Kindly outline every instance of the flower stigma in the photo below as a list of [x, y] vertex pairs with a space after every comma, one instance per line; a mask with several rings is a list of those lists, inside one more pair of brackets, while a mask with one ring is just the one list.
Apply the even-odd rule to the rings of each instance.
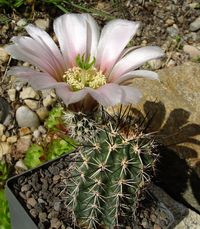
[[77, 91], [82, 89], [86, 87], [90, 87], [91, 88], [96, 89], [106, 84], [106, 78], [104, 74], [100, 71], [99, 71], [94, 67], [95, 61], [95, 57], [91, 63], [89, 56], [85, 61], [84, 54], [80, 59], [80, 55], [78, 55], [76, 59], [76, 62], [78, 66], [74, 66], [73, 68], [69, 68], [64, 74], [63, 77], [64, 81], [68, 84], [73, 91]]

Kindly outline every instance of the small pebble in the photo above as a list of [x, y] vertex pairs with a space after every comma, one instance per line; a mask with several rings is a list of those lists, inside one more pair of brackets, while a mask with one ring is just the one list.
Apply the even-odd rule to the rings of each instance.
[[4, 47], [0, 47], [0, 62], [4, 63], [8, 61], [9, 59], [9, 54], [5, 51]]
[[47, 30], [49, 26], [49, 19], [48, 18], [46, 19], [37, 19], [35, 22], [36, 26], [44, 30]]
[[23, 127], [19, 129], [19, 134], [20, 136], [24, 136], [30, 134], [31, 132], [31, 130], [27, 127]]
[[41, 222], [43, 222], [47, 220], [47, 214], [44, 212], [39, 212], [39, 218]]
[[19, 126], [20, 127], [24, 127], [37, 128], [39, 126], [40, 122], [38, 116], [31, 110], [27, 107], [26, 106], [22, 106], [18, 108], [16, 112], [16, 119]]
[[37, 201], [33, 198], [28, 198], [27, 201], [27, 203], [33, 207], [37, 204]]
[[35, 219], [37, 216], [38, 215], [36, 210], [34, 209], [30, 209], [30, 213]]
[[200, 29], [200, 17], [196, 18], [190, 25], [190, 29], [193, 33], [194, 32]]
[[11, 88], [11, 89], [8, 90], [8, 95], [10, 99], [10, 101], [13, 101], [11, 102], [15, 101], [16, 97], [16, 89]]
[[0, 123], [0, 137], [3, 135], [6, 128], [3, 124]]
[[21, 91], [20, 94], [20, 98], [24, 100], [27, 99], [34, 99], [38, 98], [38, 94], [34, 91], [32, 87], [23, 87], [22, 93]]

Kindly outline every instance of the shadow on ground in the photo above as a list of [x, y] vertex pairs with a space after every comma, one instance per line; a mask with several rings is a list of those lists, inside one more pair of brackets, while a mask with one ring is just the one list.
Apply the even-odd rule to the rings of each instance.
[[[174, 109], [166, 119], [166, 110], [164, 104], [160, 102], [151, 102], [147, 101], [144, 105], [144, 115], [139, 111], [133, 108], [133, 112], [143, 123], [145, 119], [145, 133], [154, 133], [161, 144], [159, 151], [161, 156], [157, 166], [156, 176], [154, 179], [154, 183], [163, 189], [176, 200], [182, 203], [189, 208], [200, 214], [200, 178], [197, 173], [197, 171], [188, 166], [187, 160], [192, 159], [199, 160], [199, 169], [200, 167], [200, 158], [198, 158], [198, 153], [195, 149], [198, 147], [187, 147], [185, 143], [195, 146], [200, 146], [200, 141], [194, 138], [200, 134], [200, 125], [193, 123], [189, 123], [190, 112], [183, 109]], [[185, 192], [188, 192], [188, 186], [190, 191], [191, 200], [187, 198], [187, 200], [183, 197]], [[184, 145], [180, 144], [184, 143]]]

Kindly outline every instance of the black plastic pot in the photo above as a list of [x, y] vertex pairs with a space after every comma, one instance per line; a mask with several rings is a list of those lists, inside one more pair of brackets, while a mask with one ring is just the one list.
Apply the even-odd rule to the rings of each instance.
[[[17, 176], [11, 178], [7, 181], [6, 186], [6, 193], [9, 204], [11, 220], [12, 229], [38, 229], [39, 227], [36, 221], [31, 215], [24, 201], [22, 201], [19, 197], [19, 193], [20, 189], [18, 185], [25, 177], [29, 177], [33, 174], [38, 172], [40, 169], [45, 170], [55, 162], [56, 162], [63, 159], [64, 160], [68, 162], [70, 162], [70, 158], [72, 158], [68, 155], [64, 155], [64, 156], [48, 162], [34, 169], [30, 170], [27, 171]], [[158, 201], [160, 210], [161, 208], [164, 213], [165, 211], [167, 216], [168, 214], [169, 225], [165, 227], [166, 229], [170, 227], [174, 221], [174, 217], [171, 212], [170, 212], [166, 206]]]
[[7, 181], [5, 189], [6, 191], [6, 195], [8, 200], [10, 212], [11, 222], [12, 229], [38, 229], [38, 227], [34, 221], [27, 208], [17, 197], [17, 195], [15, 189], [15, 185], [18, 181], [20, 177], [24, 177], [29, 176], [34, 173], [40, 170], [41, 168], [44, 169], [48, 167], [53, 163], [60, 160], [62, 158], [67, 156], [69, 155], [65, 155], [61, 157], [47, 162], [42, 165], [35, 168], [27, 171], [11, 178]]

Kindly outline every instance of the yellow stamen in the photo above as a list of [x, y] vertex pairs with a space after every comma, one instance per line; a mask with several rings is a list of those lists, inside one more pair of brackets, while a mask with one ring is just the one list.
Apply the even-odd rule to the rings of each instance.
[[103, 72], [97, 71], [98, 70], [94, 67], [92, 67], [86, 70], [79, 67], [74, 67], [69, 69], [64, 73], [63, 77], [64, 81], [70, 86], [73, 91], [75, 91], [83, 89], [85, 87], [89, 87], [95, 89], [96, 89], [106, 84], [106, 77], [101, 73]]

